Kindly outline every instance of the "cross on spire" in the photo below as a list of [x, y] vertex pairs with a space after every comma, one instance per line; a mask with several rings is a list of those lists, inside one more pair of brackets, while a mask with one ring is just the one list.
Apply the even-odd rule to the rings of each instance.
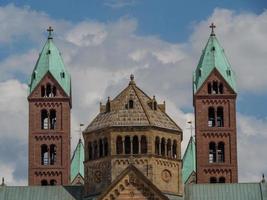
[[212, 22], [210, 26], [208, 27], [210, 27], [212, 31], [211, 32], [211, 36], [215, 36], [214, 30], [216, 27], [213, 22]]
[[50, 25], [48, 29], [47, 28], [48, 35], [48, 39], [53, 39], [52, 34], [53, 30], [54, 31], [52, 27]]

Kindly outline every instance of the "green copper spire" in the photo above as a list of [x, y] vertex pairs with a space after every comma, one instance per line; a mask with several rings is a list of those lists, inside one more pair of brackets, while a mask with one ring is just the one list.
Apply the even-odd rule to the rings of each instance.
[[188, 144], [185, 152], [183, 158], [183, 162], [182, 173], [183, 183], [186, 183], [188, 179], [194, 171], [195, 173], [196, 171], [196, 164], [195, 147], [195, 142], [193, 138], [193, 136], [191, 136], [191, 137]]
[[216, 26], [212, 23], [210, 27], [212, 30], [209, 38], [200, 58], [196, 71], [194, 72], [193, 79], [193, 88], [194, 94], [196, 93], [208, 77], [213, 70], [216, 69], [222, 76], [231, 88], [236, 92], [237, 92], [236, 88], [235, 75], [231, 68], [231, 67], [226, 57], [224, 50], [219, 43], [217, 39], [215, 34], [214, 29]]
[[70, 96], [71, 91], [70, 93], [71, 82], [69, 73], [66, 70], [60, 53], [56, 46], [54, 45], [53, 41], [52, 32], [53, 30], [50, 26], [47, 30], [49, 34], [48, 33], [48, 38], [40, 54], [36, 64], [33, 71], [29, 84], [29, 93], [31, 94], [32, 92], [43, 78], [49, 71], [51, 75], [52, 75], [62, 88], [65, 92], [66, 94]]
[[71, 182], [80, 174], [83, 178], [84, 176], [84, 164], [83, 166], [84, 158], [84, 147], [81, 139], [79, 139], [79, 141], [73, 154], [71, 162]]

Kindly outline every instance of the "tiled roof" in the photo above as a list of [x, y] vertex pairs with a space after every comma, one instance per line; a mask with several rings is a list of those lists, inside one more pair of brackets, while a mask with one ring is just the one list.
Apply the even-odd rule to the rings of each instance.
[[83, 187], [81, 186], [0, 186], [0, 200], [82, 200], [83, 192]]
[[[116, 97], [112, 100], [109, 100], [110, 106], [110, 110], [106, 110], [107, 105], [102, 105], [102, 110], [96, 117], [89, 125], [85, 130], [85, 132], [92, 131], [108, 127], [117, 126], [153, 126], [173, 130], [177, 131], [181, 131], [180, 127], [166, 114], [164, 110], [165, 104], [157, 104], [155, 110], [154, 107], [155, 97], [151, 98], [146, 94], [139, 88], [135, 84], [134, 80], [131, 80], [128, 86]], [[133, 102], [133, 108], [129, 108], [129, 102], [131, 99]]]
[[185, 188], [185, 200], [267, 200], [267, 184], [265, 183], [247, 183], [229, 184], [225, 183], [227, 184], [194, 184], [186, 185]]

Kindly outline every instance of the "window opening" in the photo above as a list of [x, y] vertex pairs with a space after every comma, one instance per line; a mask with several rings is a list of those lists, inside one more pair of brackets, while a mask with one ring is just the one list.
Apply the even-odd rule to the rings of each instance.
[[99, 142], [99, 156], [100, 158], [103, 157], [103, 148], [104, 148], [102, 139], [100, 139]]
[[52, 109], [51, 111], [50, 109], [50, 129], [56, 129], [56, 110]]
[[167, 156], [170, 157], [171, 155], [171, 141], [169, 138], [167, 141]]
[[218, 162], [224, 162], [225, 160], [225, 146], [223, 142], [219, 142], [218, 147], [217, 153], [218, 155]]
[[48, 147], [48, 146], [44, 144], [42, 145], [41, 146], [41, 165], [48, 165], [49, 163]]
[[50, 181], [50, 185], [53, 186], [57, 184], [57, 181], [53, 179], [51, 180]]
[[50, 144], [50, 164], [53, 165], [56, 163], [56, 145], [52, 144], [51, 146]]
[[208, 127], [214, 127], [215, 125], [215, 109], [213, 107], [209, 107], [208, 112]]
[[133, 100], [129, 100], [129, 109], [133, 109], [134, 108], [134, 104]]
[[146, 154], [147, 152], [147, 140], [146, 136], [141, 136], [141, 152], [142, 154]]
[[125, 153], [126, 154], [131, 154], [131, 143], [130, 136], [126, 136], [125, 139], [124, 145]]
[[156, 137], [155, 142], [155, 154], [158, 155], [160, 154], [159, 150], [160, 146], [160, 141], [159, 137]]
[[48, 129], [48, 111], [46, 110], [42, 110], [41, 113], [41, 129]]
[[161, 143], [161, 155], [163, 156], [167, 155], [165, 153], [165, 146], [166, 142], [165, 144], [165, 138], [162, 138]]
[[177, 158], [177, 142], [175, 139], [173, 142], [173, 147], [172, 152], [173, 150], [172, 154], [173, 158]]
[[139, 150], [139, 143], [138, 136], [134, 136], [133, 139], [133, 154], [138, 154]]
[[217, 126], [219, 127], [223, 127], [224, 125], [224, 114], [223, 107], [218, 107], [217, 112]]
[[47, 180], [43, 180], [45, 179], [41, 180], [41, 185], [43, 186], [47, 186], [48, 184]]
[[217, 181], [216, 177], [211, 177], [210, 179], [210, 183], [217, 183]]
[[118, 154], [122, 154], [123, 152], [123, 146], [122, 137], [121, 136], [117, 136], [116, 143], [116, 153]]
[[210, 142], [209, 145], [209, 163], [213, 163], [216, 162], [216, 144], [214, 142]]

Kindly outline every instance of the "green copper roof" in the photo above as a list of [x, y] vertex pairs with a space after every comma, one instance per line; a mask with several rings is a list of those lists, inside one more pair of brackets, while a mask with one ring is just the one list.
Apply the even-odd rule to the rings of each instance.
[[75, 178], [79, 173], [83, 178], [84, 176], [84, 164], [83, 166], [84, 158], [84, 147], [81, 139], [79, 139], [79, 141], [73, 154], [71, 162], [71, 183]]
[[224, 50], [219, 43], [214, 33], [212, 32], [200, 58], [196, 71], [194, 72], [193, 79], [193, 87], [194, 93], [196, 93], [214, 69], [217, 69], [218, 71], [233, 90], [236, 92], [235, 74], [232, 70], [230, 65], [226, 57]]
[[225, 183], [223, 184], [190, 184], [185, 186], [185, 200], [267, 200], [267, 184], [265, 183], [243, 183], [233, 184]]
[[183, 158], [183, 164], [182, 171], [183, 183], [187, 183], [186, 182], [192, 173], [192, 172], [196, 172], [196, 163], [195, 158], [196, 160], [195, 151], [195, 143], [193, 138], [191, 135], [191, 137], [188, 144], [185, 152]]
[[82, 200], [83, 192], [83, 187], [81, 186], [61, 186], [57, 185], [59, 186], [0, 186], [0, 200]]
[[38, 84], [49, 71], [51, 74], [59, 84], [66, 93], [68, 95], [70, 95], [71, 85], [70, 81], [70, 76], [68, 72], [66, 70], [60, 53], [56, 46], [54, 45], [53, 40], [51, 36], [51, 34], [50, 33], [48, 39], [43, 48], [41, 53], [40, 54], [32, 74], [30, 79], [29, 88], [29, 93], [31, 94]]

